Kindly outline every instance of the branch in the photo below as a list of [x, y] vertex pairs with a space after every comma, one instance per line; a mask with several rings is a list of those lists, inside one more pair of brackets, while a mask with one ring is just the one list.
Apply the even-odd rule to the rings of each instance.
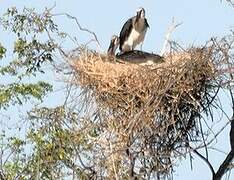
[[[234, 99], [232, 90], [229, 84], [229, 91], [232, 104], [232, 109], [233, 113], [232, 117], [230, 121], [231, 122], [230, 139], [231, 150], [223, 162], [220, 166], [217, 172], [214, 174], [213, 179], [214, 180], [221, 180], [221, 179], [225, 173], [229, 170], [229, 167], [228, 167], [231, 163], [234, 157]], [[214, 44], [216, 45], [223, 54], [224, 58], [229, 69], [231, 68], [231, 64], [229, 61], [230, 57], [231, 58], [229, 54], [230, 48], [228, 49], [223, 49], [215, 39], [213, 39]], [[234, 78], [232, 73], [231, 72], [227, 72], [229, 75], [231, 81], [233, 81]]]
[[210, 169], [212, 173], [212, 177], [216, 176], [215, 175], [215, 172], [212, 165], [211, 164], [208, 159], [201, 154], [196, 150], [191, 148], [192, 151], [198, 156], [207, 164]]
[[52, 16], [65, 16], [69, 18], [70, 19], [74, 20], [76, 23], [79, 29], [79, 30], [87, 32], [93, 36], [95, 38], [93, 39], [97, 44], [100, 49], [101, 47], [99, 41], [96, 34], [92, 31], [80, 25], [80, 24], [77, 18], [73, 16], [69, 15], [71, 14], [65, 13], [59, 13], [57, 14], [52, 14]]
[[162, 50], [161, 49], [160, 55], [163, 56], [166, 51], [167, 48], [169, 43], [170, 37], [172, 33], [176, 28], [182, 24], [182, 22], [180, 23], [178, 23], [176, 24], [173, 16], [172, 21], [172, 22], [168, 29], [167, 33], [165, 37], [165, 39]]
[[[214, 134], [214, 137], [210, 140], [208, 140], [210, 141], [206, 143], [206, 146], [210, 145], [219, 135], [223, 132], [230, 122], [229, 120], [224, 126], [223, 124], [223, 128], [222, 126], [216, 134]], [[203, 146], [203, 142], [201, 146], [200, 144], [197, 148], [198, 149], [205, 147]]]
[[6, 180], [5, 176], [4, 176], [3, 172], [0, 171], [0, 179], [2, 180]]
[[217, 172], [214, 174], [213, 179], [214, 180], [221, 180], [222, 176], [230, 169], [228, 168], [234, 158], [234, 117], [233, 115], [231, 122], [230, 138], [231, 150], [224, 161], [223, 162], [220, 166]]
[[115, 161], [113, 155], [113, 149], [111, 141], [109, 141], [109, 143], [111, 154], [112, 164], [115, 176], [115, 179], [118, 180], [119, 180], [118, 176], [115, 165]]
[[[231, 1], [233, 0], [224, 0], [228, 2], [226, 3], [229, 3], [233, 8], [234, 6], [234, 2]], [[221, 1], [222, 3], [222, 0]]]
[[230, 165], [234, 157], [234, 151], [232, 150], [231, 150], [224, 161], [220, 166], [217, 172], [214, 174], [213, 179], [214, 180], [221, 180], [222, 176], [229, 170], [228, 166]]

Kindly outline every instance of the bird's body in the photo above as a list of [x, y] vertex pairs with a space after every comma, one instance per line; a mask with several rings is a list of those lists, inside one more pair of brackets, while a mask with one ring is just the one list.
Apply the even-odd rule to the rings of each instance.
[[162, 57], [156, 54], [137, 50], [135, 50], [131, 51], [125, 52], [121, 54], [117, 54], [116, 57], [118, 59], [120, 59], [126, 62], [128, 62], [138, 64], [147, 64], [160, 63], [164, 61]]
[[129, 51], [125, 52], [115, 55], [115, 52], [117, 48], [119, 45], [119, 40], [118, 36], [114, 36], [116, 35], [112, 36], [110, 44], [108, 51], [108, 55], [113, 56], [115, 56], [115, 58], [123, 61], [126, 62], [138, 64], [143, 64], [141, 65], [147, 64], [160, 63], [164, 61], [164, 58], [156, 54], [146, 52], [137, 50]]
[[142, 8], [141, 8], [137, 11], [137, 15], [127, 20], [123, 27], [122, 27], [119, 38], [120, 38], [120, 44], [119, 48], [121, 52], [126, 52], [134, 50], [136, 46], [144, 41], [145, 35], [149, 26], [149, 25], [146, 18], [145, 17], [145, 10]]

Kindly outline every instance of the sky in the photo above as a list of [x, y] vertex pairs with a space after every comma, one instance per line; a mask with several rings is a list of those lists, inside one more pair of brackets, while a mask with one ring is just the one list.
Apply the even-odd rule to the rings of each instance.
[[[188, 47], [192, 45], [200, 45], [204, 44], [212, 37], [216, 36], [220, 37], [229, 33], [231, 28], [234, 27], [234, 9], [226, 3], [219, 0], [147, 0], [143, 1], [137, 0], [120, 0], [116, 1], [110, 0], [103, 0], [99, 1], [89, 0], [78, 0], [74, 1], [70, 0], [60, 0], [54, 1], [50, 0], [0, 0], [0, 14], [4, 13], [8, 7], [14, 6], [18, 8], [29, 7], [34, 8], [39, 11], [43, 11], [44, 7], [51, 7], [56, 4], [53, 13], [61, 13], [65, 12], [77, 18], [81, 25], [95, 32], [100, 42], [102, 51], [106, 50], [109, 44], [110, 38], [113, 34], [119, 34], [121, 27], [127, 19], [135, 14], [135, 10], [139, 7], [144, 7], [146, 11], [146, 16], [151, 27], [147, 32], [143, 47], [143, 50], [151, 52], [159, 53], [163, 45], [166, 32], [171, 22], [173, 17], [177, 23], [183, 22], [172, 34], [171, 39], [177, 41], [184, 47]], [[193, 167], [193, 171], [188, 157], [187, 160], [181, 159], [181, 163], [178, 159], [178, 167], [175, 167], [174, 180], [182, 180], [211, 179], [210, 171], [205, 163], [194, 155]], [[88, 33], [80, 31], [74, 22], [63, 17], [57, 17], [55, 22], [59, 24], [59, 28], [73, 36], [77, 37], [79, 43], [86, 43], [91, 37]], [[229, 152], [229, 126], [219, 137], [216, 147], [225, 152]], [[216, 170], [226, 154], [215, 152], [210, 154], [210, 159]], [[0, 30], [0, 42], [9, 46], [12, 38]], [[226, 102], [227, 108], [230, 104], [225, 94], [221, 94], [221, 100]], [[65, 48], [69, 49], [75, 46], [72, 42], [66, 42], [64, 45]], [[230, 179], [234, 179], [234, 173], [231, 172]], [[49, 98], [48, 101], [53, 104], [53, 98]], [[47, 79], [52, 77], [43, 77]], [[213, 127], [218, 129], [220, 127]]]

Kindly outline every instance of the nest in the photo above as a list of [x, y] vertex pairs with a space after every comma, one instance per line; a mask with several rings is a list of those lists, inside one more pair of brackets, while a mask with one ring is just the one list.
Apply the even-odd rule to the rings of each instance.
[[[91, 93], [95, 100], [94, 106], [99, 114], [99, 134], [94, 140], [107, 160], [97, 165], [105, 168], [107, 176], [113, 177], [116, 174], [124, 178], [129, 171], [136, 176], [140, 176], [143, 171], [152, 171], [162, 175], [167, 175], [172, 169], [175, 164], [176, 158], [180, 157], [187, 152], [190, 142], [200, 139], [201, 134], [200, 130], [199, 121], [202, 112], [206, 110], [210, 106], [213, 96], [211, 90], [213, 86], [212, 82], [215, 73], [214, 69], [212, 52], [207, 48], [191, 48], [183, 52], [169, 54], [164, 58], [165, 62], [158, 64], [147, 65], [143, 66], [129, 63], [119, 63], [113, 58], [91, 51], [81, 51], [76, 59], [70, 62], [71, 66], [74, 71], [74, 79], [72, 83], [77, 85], [87, 93]], [[101, 159], [97, 157], [96, 161], [100, 163]], [[134, 158], [135, 166], [131, 165]]]

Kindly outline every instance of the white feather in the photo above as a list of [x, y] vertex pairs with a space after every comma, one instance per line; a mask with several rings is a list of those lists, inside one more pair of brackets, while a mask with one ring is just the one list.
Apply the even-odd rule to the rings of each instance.
[[141, 33], [140, 33], [133, 28], [128, 38], [124, 43], [123, 47], [124, 51], [127, 51], [134, 50], [136, 46], [144, 41], [145, 36], [147, 29], [146, 29]]

